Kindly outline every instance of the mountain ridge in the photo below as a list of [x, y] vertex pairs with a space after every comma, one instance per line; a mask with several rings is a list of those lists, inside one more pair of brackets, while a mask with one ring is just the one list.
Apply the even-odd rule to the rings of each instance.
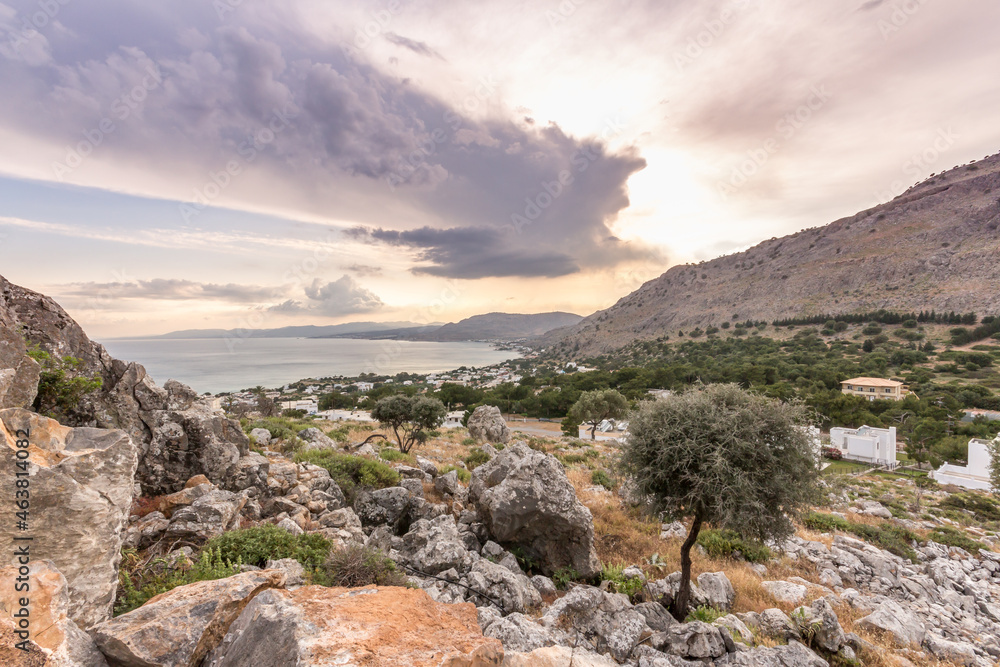
[[932, 176], [892, 200], [823, 226], [810, 228], [784, 237], [768, 239], [744, 251], [697, 264], [674, 266], [606, 309], [594, 313], [577, 324], [549, 332], [534, 342], [560, 356], [586, 357], [612, 352], [633, 342], [677, 335], [681, 331], [745, 320], [766, 321], [805, 316], [884, 310], [912, 311], [927, 310], [1000, 314], [1000, 184], [1000, 153]]

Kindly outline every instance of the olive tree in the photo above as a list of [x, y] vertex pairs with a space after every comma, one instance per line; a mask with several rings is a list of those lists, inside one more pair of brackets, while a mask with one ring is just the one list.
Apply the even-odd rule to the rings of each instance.
[[651, 512], [665, 512], [677, 519], [691, 519], [690, 530], [681, 547], [681, 587], [670, 608], [677, 620], [686, 618], [690, 599], [691, 551], [704, 524], [736, 531], [746, 538], [763, 542], [786, 537], [795, 531], [791, 520], [814, 496], [818, 474], [817, 458], [807, 431], [809, 412], [800, 404], [785, 403], [742, 390], [737, 385], [709, 385], [703, 388], [653, 402], [644, 402], [630, 417], [630, 434], [622, 449], [620, 464], [623, 473], [632, 480], [636, 494], [647, 501]]
[[384, 426], [392, 430], [400, 451], [405, 454], [409, 452], [415, 444], [423, 443], [428, 438], [427, 431], [439, 427], [445, 419], [446, 411], [444, 404], [439, 400], [422, 396], [411, 396], [398, 394], [381, 398], [376, 404], [371, 413], [372, 418], [378, 421]]
[[615, 389], [604, 389], [584, 392], [570, 410], [569, 417], [579, 423], [585, 423], [590, 425], [591, 440], [596, 439], [596, 430], [602, 421], [609, 419], [621, 419], [628, 411], [628, 400]]

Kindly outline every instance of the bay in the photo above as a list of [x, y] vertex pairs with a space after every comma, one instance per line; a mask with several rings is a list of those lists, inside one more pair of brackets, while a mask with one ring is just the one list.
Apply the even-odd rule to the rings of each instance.
[[488, 343], [464, 342], [449, 343], [350, 339], [272, 338], [221, 339], [109, 339], [102, 342], [114, 358], [141, 363], [160, 386], [168, 379], [175, 379], [189, 385], [200, 393], [217, 393], [245, 389], [259, 385], [272, 388], [302, 379], [336, 376], [354, 376], [369, 372], [384, 375], [406, 372], [422, 374], [452, 370], [461, 367], [483, 367], [518, 357], [516, 352], [498, 350]]

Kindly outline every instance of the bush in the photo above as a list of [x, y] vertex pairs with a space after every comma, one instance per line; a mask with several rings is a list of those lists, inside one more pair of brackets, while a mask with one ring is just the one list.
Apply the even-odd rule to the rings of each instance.
[[185, 561], [174, 569], [168, 569], [165, 559], [158, 559], [148, 564], [141, 570], [128, 570], [128, 563], [138, 563], [138, 556], [131, 549], [123, 553], [122, 567], [119, 572], [119, 584], [114, 609], [116, 616], [136, 609], [152, 598], [180, 586], [199, 581], [220, 579], [239, 573], [239, 563], [223, 558], [219, 550], [205, 549], [195, 564]]
[[388, 447], [382, 449], [379, 453], [380, 458], [388, 462], [409, 461], [413, 459], [410, 456], [401, 452], [397, 449]]
[[823, 532], [830, 532], [837, 530], [850, 533], [912, 562], [917, 562], [917, 556], [911, 545], [912, 542], [919, 541], [918, 537], [910, 531], [901, 527], [888, 524], [872, 525], [857, 523], [831, 515], [817, 512], [811, 512], [803, 518], [803, 525], [812, 530]]
[[317, 533], [305, 533], [298, 535], [293, 535], [287, 531], [272, 524], [261, 525], [227, 532], [211, 539], [206, 544], [206, 550], [215, 550], [223, 560], [261, 567], [269, 560], [293, 558], [309, 569], [314, 569], [319, 566], [326, 560], [331, 544], [328, 539]]
[[82, 369], [83, 361], [70, 355], [62, 358], [55, 357], [36, 347], [29, 347], [28, 355], [40, 364], [40, 373], [36, 396], [32, 407], [34, 411], [64, 423], [72, 420], [83, 397], [101, 388], [102, 382], [100, 377], [90, 378], [78, 375]]
[[978, 553], [978, 549], [987, 549], [984, 544], [970, 538], [963, 532], [955, 528], [944, 526], [933, 528], [928, 538], [940, 544], [951, 547], [957, 547], [974, 554]]
[[625, 594], [631, 599], [642, 590], [645, 584], [644, 579], [640, 577], [625, 577], [623, 573], [627, 566], [622, 564], [608, 564], [603, 567], [601, 578], [602, 582], [608, 582], [608, 592]]
[[464, 462], [468, 470], [470, 471], [490, 461], [490, 456], [485, 451], [480, 448], [475, 448], [464, 458]]
[[552, 579], [555, 585], [558, 590], [565, 590], [569, 583], [579, 580], [580, 576], [579, 572], [572, 568], [564, 567], [555, 571], [552, 576]]
[[862, 333], [866, 336], [874, 336], [878, 335], [882, 333], [882, 327], [875, 323], [871, 323], [862, 328]]
[[700, 532], [696, 543], [704, 548], [709, 556], [716, 559], [741, 557], [745, 560], [751, 562], [767, 562], [771, 557], [771, 551], [766, 545], [743, 539], [737, 532], [730, 530], [719, 530], [709, 529]]
[[970, 512], [978, 522], [1000, 521], [1000, 505], [990, 497], [971, 493], [960, 493], [950, 495], [940, 501], [938, 506]]
[[842, 451], [838, 448], [834, 447], [824, 447], [822, 451], [822, 457], [828, 459], [838, 461], [843, 459], [843, 455]]
[[699, 621], [710, 624], [722, 617], [727, 615], [728, 612], [722, 611], [709, 606], [702, 605], [690, 611], [684, 623], [689, 623], [695, 621]]
[[603, 470], [594, 470], [591, 476], [591, 482], [592, 484], [601, 486], [610, 491], [614, 489], [615, 485], [614, 481], [608, 473]]
[[348, 499], [352, 501], [359, 487], [376, 489], [397, 486], [400, 480], [398, 472], [384, 463], [359, 456], [338, 453], [331, 450], [312, 450], [296, 454], [295, 461], [312, 463], [326, 469]]
[[322, 585], [350, 588], [372, 585], [381, 586], [406, 586], [408, 582], [406, 575], [398, 569], [395, 562], [376, 549], [354, 544], [332, 552], [316, 574], [314, 581]]

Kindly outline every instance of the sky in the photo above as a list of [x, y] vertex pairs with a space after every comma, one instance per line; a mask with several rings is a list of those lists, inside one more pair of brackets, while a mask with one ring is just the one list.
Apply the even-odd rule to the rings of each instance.
[[473, 4], [442, 0], [172, 0], [167, 4], [110, 0], [1, 0], [0, 10], [0, 275], [57, 299], [93, 337], [147, 335], [188, 328], [257, 328], [364, 321], [445, 322], [488, 311], [594, 313], [677, 264], [703, 261], [870, 208], [935, 173], [1000, 150], [1000, 49], [995, 45], [1000, 6], [995, 0], [843, 0], [821, 3], [798, 0], [481, 0]]

